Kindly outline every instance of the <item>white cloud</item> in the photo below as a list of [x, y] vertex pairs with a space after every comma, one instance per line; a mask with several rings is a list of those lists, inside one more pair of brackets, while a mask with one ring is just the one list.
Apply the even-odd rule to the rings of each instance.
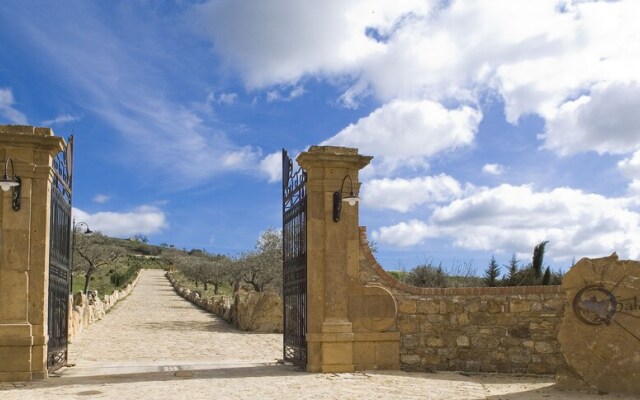
[[268, 178], [268, 182], [272, 183], [280, 181], [282, 178], [282, 153], [279, 151], [268, 155], [261, 160], [259, 164], [260, 169]]
[[60, 124], [77, 121], [79, 120], [79, 117], [68, 114], [61, 114], [52, 119], [42, 121], [42, 124], [45, 126]]
[[603, 83], [593, 86], [589, 95], [584, 95], [575, 100], [566, 102], [559, 107], [554, 115], [548, 117], [544, 137], [546, 147], [552, 149], [561, 154], [568, 154], [593, 150], [599, 153], [626, 153], [640, 148], [640, 92], [640, 84], [636, 83], [623, 84], [619, 83], [613, 84]]
[[141, 206], [129, 212], [117, 212], [113, 211], [103, 212], [98, 212], [93, 214], [74, 208], [73, 213], [74, 219], [79, 222], [84, 222], [89, 226], [92, 231], [98, 231], [108, 236], [123, 237], [129, 237], [138, 234], [142, 234], [146, 235], [155, 234], [160, 232], [168, 227], [165, 214], [162, 210], [152, 206]]
[[502, 165], [494, 163], [488, 163], [490, 164], [486, 164], [482, 167], [482, 171], [484, 174], [493, 175], [500, 175], [504, 172], [504, 168]]
[[478, 110], [465, 106], [452, 110], [448, 110], [438, 103], [430, 101], [411, 101], [395, 100], [379, 108], [366, 117], [360, 119], [357, 123], [349, 125], [336, 135], [321, 144], [326, 145], [333, 145], [359, 148], [362, 154], [372, 155], [382, 162], [384, 168], [391, 170], [404, 166], [427, 167], [428, 158], [438, 153], [471, 145], [482, 115]]
[[192, 15], [205, 35], [213, 40], [215, 49], [229, 63], [239, 68], [248, 86], [254, 88], [283, 83], [294, 83], [307, 74], [328, 74], [356, 72], [363, 61], [372, 54], [385, 50], [384, 46], [366, 36], [365, 31], [368, 26], [378, 26], [388, 31], [400, 16], [411, 10], [427, 8], [428, 3], [412, 0], [399, 0], [392, 3], [382, 0], [363, 0], [348, 2], [328, 0], [311, 4], [294, 0], [265, 0], [255, 3], [228, 1], [211, 1], [196, 7]]
[[217, 95], [212, 91], [207, 94], [206, 102], [202, 108], [208, 112], [212, 111], [212, 104], [228, 105], [232, 105], [236, 102], [238, 97], [237, 93], [221, 93]]
[[98, 194], [94, 196], [93, 201], [97, 203], [102, 204], [107, 202], [112, 198], [108, 195], [102, 194]]
[[268, 92], [266, 97], [268, 104], [276, 101], [291, 101], [296, 98], [302, 96], [304, 93], [304, 87], [301, 85], [292, 88], [288, 94], [283, 94], [281, 90], [272, 90]]
[[401, 223], [387, 227], [383, 227], [373, 232], [372, 235], [373, 240], [394, 246], [405, 247], [416, 245], [420, 243], [429, 236], [433, 237], [433, 233], [430, 233], [431, 229], [427, 224], [417, 220], [409, 220], [411, 221]]
[[629, 193], [633, 195], [640, 196], [640, 179], [635, 179], [629, 184], [628, 189]]
[[224, 104], [229, 105], [234, 103], [237, 99], [237, 94], [235, 93], [221, 93], [217, 98], [215, 101], [219, 104]]
[[618, 162], [618, 168], [622, 173], [622, 174], [631, 179], [628, 188], [629, 193], [636, 195], [640, 195], [640, 150], [638, 150], [630, 157], [622, 160]]
[[413, 221], [379, 229], [374, 237], [382, 243], [409, 246], [423, 242], [428, 237], [450, 238], [459, 248], [485, 251], [529, 254], [534, 245], [542, 240], [550, 240], [548, 254], [555, 260], [608, 255], [615, 251], [623, 258], [640, 259], [640, 213], [633, 209], [633, 200], [623, 198], [611, 198], [567, 188], [559, 188], [549, 191], [536, 192], [529, 186], [514, 186], [505, 184], [494, 188], [484, 188], [466, 197], [453, 201], [449, 204], [436, 208], [428, 222]]
[[26, 116], [21, 112], [14, 108], [14, 99], [12, 90], [9, 88], [0, 88], [0, 116], [8, 120], [10, 123], [22, 125], [27, 125], [28, 123]]
[[640, 179], [640, 150], [638, 150], [630, 157], [618, 162], [618, 167], [621, 172], [626, 176], [633, 179]]
[[373, 179], [364, 183], [361, 190], [361, 195], [363, 199], [363, 203], [368, 207], [375, 208], [386, 208], [402, 212], [407, 212], [412, 210], [421, 205], [433, 203], [440, 203], [450, 201], [461, 195], [463, 191], [458, 181], [447, 175], [441, 174], [437, 176], [429, 176], [410, 179]]
[[[640, 24], [640, 2], [633, 0], [611, 2], [542, 0], [532, 1], [497, 0], [488, 2], [477, 0], [443, 2], [435, 1], [325, 1], [312, 6], [293, 0], [264, 0], [257, 5], [225, 0], [211, 1], [196, 7], [203, 32], [213, 41], [216, 51], [239, 71], [248, 86], [253, 88], [295, 84], [305, 77], [327, 78], [331, 82], [349, 82], [340, 98], [343, 106], [358, 107], [358, 97], [372, 94], [385, 103], [397, 99], [470, 102], [476, 104], [480, 93], [493, 89], [504, 99], [506, 119], [515, 124], [522, 115], [539, 114], [547, 123], [544, 138], [546, 147], [562, 154], [587, 151], [622, 153], [630, 149], [622, 143], [637, 124], [638, 113], [622, 113], [637, 106], [637, 87], [640, 80]], [[589, 104], [576, 102], [583, 94], [589, 97]], [[630, 145], [639, 147], [637, 133]], [[612, 110], [616, 118], [601, 118]]]

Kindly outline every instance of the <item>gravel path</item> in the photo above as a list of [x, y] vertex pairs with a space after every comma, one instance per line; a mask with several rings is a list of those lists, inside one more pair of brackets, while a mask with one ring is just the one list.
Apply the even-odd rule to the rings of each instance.
[[273, 362], [282, 356], [282, 334], [254, 334], [237, 330], [216, 316], [196, 307], [176, 294], [162, 270], [143, 270], [134, 291], [120, 303], [101, 321], [88, 327], [70, 346], [69, 360], [79, 367], [93, 363], [126, 362], [228, 361], [248, 360], [263, 362]]
[[550, 377], [523, 377], [504, 375], [471, 375], [448, 372], [430, 374], [387, 371], [346, 374], [310, 374], [291, 366], [275, 363], [281, 356], [282, 336], [277, 334], [252, 334], [236, 330], [218, 318], [197, 308], [177, 295], [161, 271], [145, 270], [133, 292], [121, 302], [101, 321], [89, 327], [70, 346], [69, 360], [76, 366], [62, 369], [49, 380], [15, 384], [0, 384], [0, 400], [55, 399], [274, 399], [435, 399], [467, 400], [478, 399], [504, 400], [591, 399], [637, 399], [637, 396], [600, 395], [560, 391], [554, 388], [554, 380]]

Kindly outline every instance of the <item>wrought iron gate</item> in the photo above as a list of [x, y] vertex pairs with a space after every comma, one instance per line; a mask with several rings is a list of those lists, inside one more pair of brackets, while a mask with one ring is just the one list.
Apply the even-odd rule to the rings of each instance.
[[283, 292], [284, 342], [283, 357], [285, 361], [304, 367], [307, 361], [306, 326], [307, 304], [307, 254], [306, 235], [307, 217], [306, 184], [306, 174], [300, 167], [297, 171], [293, 171], [293, 163], [284, 149], [282, 154], [283, 166]]
[[71, 232], [72, 167], [73, 147], [73, 136], [70, 136], [66, 149], [54, 158], [53, 168], [54, 172], [51, 193], [49, 278], [48, 303], [48, 343], [47, 366], [50, 373], [67, 364], [68, 326], [68, 317], [71, 268], [71, 253], [72, 249]]

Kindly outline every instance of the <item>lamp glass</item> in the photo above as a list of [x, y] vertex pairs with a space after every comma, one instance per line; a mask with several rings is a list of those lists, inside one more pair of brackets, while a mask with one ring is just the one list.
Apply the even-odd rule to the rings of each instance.
[[0, 181], [0, 187], [4, 192], [8, 191], [11, 187], [15, 187], [19, 185], [18, 182], [9, 180], [7, 179], [3, 179], [1, 180]]
[[359, 199], [358, 197], [352, 194], [348, 196], [343, 198], [343, 201], [347, 202], [350, 206], [355, 206]]

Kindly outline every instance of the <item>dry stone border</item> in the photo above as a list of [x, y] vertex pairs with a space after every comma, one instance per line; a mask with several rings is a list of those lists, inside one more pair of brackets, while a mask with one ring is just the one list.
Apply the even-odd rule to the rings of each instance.
[[116, 305], [116, 303], [129, 295], [137, 283], [140, 272], [139, 270], [134, 280], [124, 288], [120, 290], [115, 290], [112, 294], [104, 296], [102, 301], [99, 297], [97, 291], [91, 291], [86, 295], [79, 291], [69, 297], [69, 302], [68, 340], [71, 344], [76, 336], [90, 325], [102, 319], [110, 309]]
[[180, 286], [171, 273], [165, 274], [178, 294], [199, 307], [213, 313], [242, 330], [255, 332], [274, 333], [283, 333], [283, 309], [282, 298], [276, 294], [260, 292], [251, 292], [240, 294], [236, 293], [232, 303], [227, 296], [221, 295], [210, 298], [203, 297], [187, 288]]

